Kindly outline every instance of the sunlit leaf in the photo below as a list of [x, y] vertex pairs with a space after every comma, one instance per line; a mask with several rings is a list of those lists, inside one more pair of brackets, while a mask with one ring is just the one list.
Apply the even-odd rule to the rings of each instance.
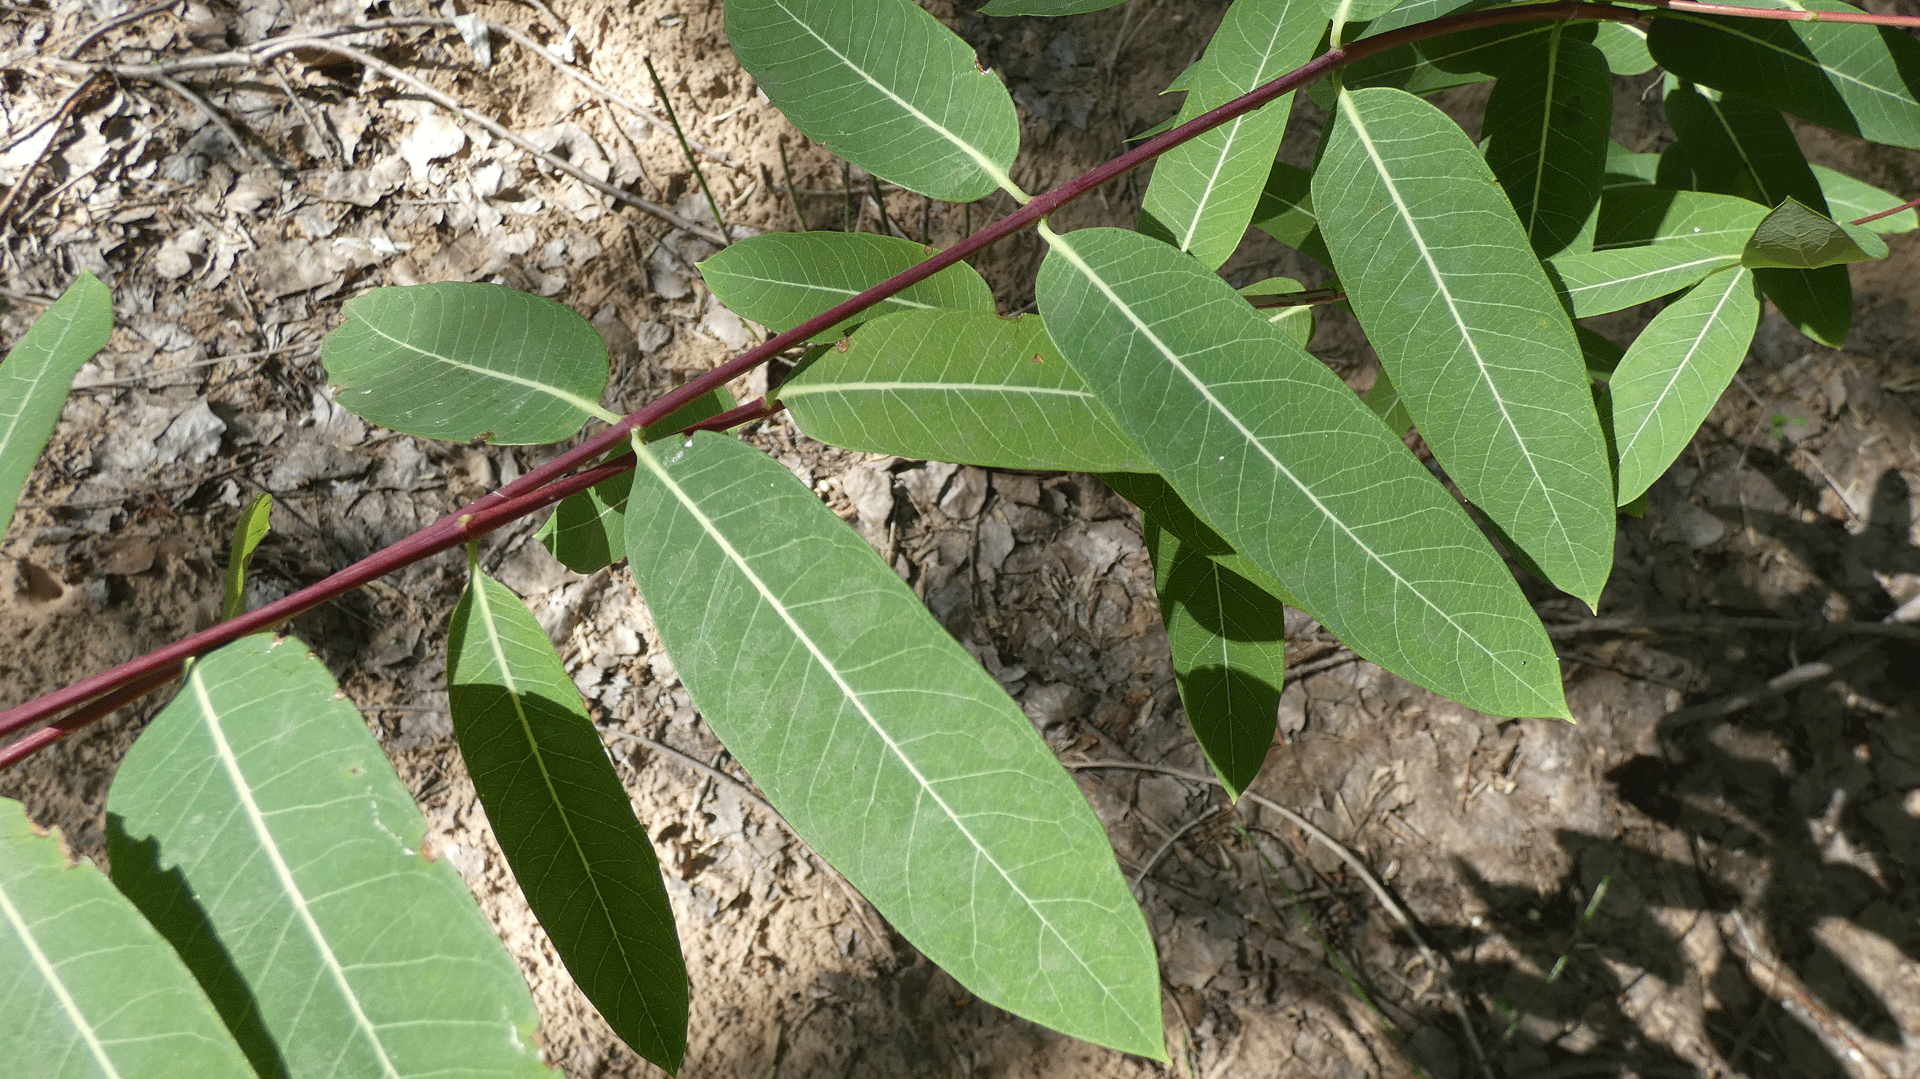
[[106, 801], [112, 879], [175, 946], [260, 1074], [384, 1076], [548, 1076], [535, 1040], [537, 1016], [518, 968], [450, 865], [423, 855], [425, 821], [362, 719], [318, 661], [297, 641], [253, 634], [193, 663], [178, 694], [127, 752]]
[[[912, 241], [866, 233], [811, 232], [807, 233], [771, 233], [739, 241], [698, 265], [705, 281], [723, 305], [780, 333], [926, 259], [936, 252]], [[993, 311], [993, 294], [977, 272], [963, 263], [948, 268], [818, 335], [823, 341], [840, 335], [852, 326], [893, 311], [953, 308]]]
[[1110, 415], [1058, 353], [1036, 315], [1007, 319], [988, 312], [925, 311], [897, 313], [878, 319], [847, 341], [845, 350], [829, 349], [794, 373], [781, 387], [778, 395], [807, 435], [832, 445], [917, 459], [947, 460], [989, 467], [1082, 471], [1131, 471], [1148, 467], [1144, 454], [1116, 428]]
[[[1249, 226], [1288, 119], [1290, 96], [1234, 119], [1165, 153], [1155, 164], [1142, 208], [1176, 247], [1189, 251], [1208, 267], [1218, 267], [1235, 251]], [[1285, 74], [1307, 62], [1326, 25], [1321, 0], [1235, 0], [1208, 46], [1179, 115], [1188, 120]]]
[[269, 531], [273, 496], [269, 493], [263, 492], [256, 497], [242, 514], [236, 525], [230, 549], [223, 592], [222, 619], [232, 619], [245, 611], [245, 593], [246, 573], [255, 552]]
[[598, 404], [610, 375], [606, 345], [590, 322], [555, 301], [488, 283], [440, 283], [375, 289], [344, 304], [347, 321], [324, 337], [322, 356], [329, 380], [339, 387], [339, 403], [357, 415], [386, 427], [419, 436], [465, 442], [483, 438], [498, 444], [536, 444], [556, 441], [575, 433], [589, 416], [605, 414]]
[[[1842, 132], [1889, 145], [1920, 149], [1920, 46], [1905, 29], [1851, 23], [1784, 21], [1663, 12], [1653, 18], [1649, 41], [1653, 55], [1662, 65], [1683, 78], [1728, 91]], [[1860, 9], [1830, 0], [1805, 0], [1794, 7], [1816, 11], [1856, 12]]]
[[1601, 203], [1594, 243], [1597, 252], [1651, 245], [1673, 244], [1737, 257], [1768, 209], [1750, 200], [1725, 195], [1637, 186], [1609, 191]]
[[1757, 327], [1761, 308], [1750, 270], [1736, 267], [1715, 273], [1660, 313], [1640, 334], [1610, 377], [1611, 421], [1618, 457], [1619, 479], [1618, 500], [1622, 505], [1634, 501], [1660, 476], [1686, 446], [1740, 366]]
[[53, 431], [77, 370], [106, 344], [112, 329], [112, 299], [105, 285], [83, 270], [60, 298], [43, 313], [0, 361], [0, 536], [4, 536], [19, 495]]
[[1510, 204], [1465, 134], [1438, 109], [1398, 90], [1376, 89], [1342, 95], [1340, 116], [1314, 180], [1314, 202], [1349, 300], [1423, 436], [1463, 492], [1533, 559], [1552, 583], [1593, 604], [1612, 567], [1612, 481], [1604, 441], [1571, 324], [1528, 245]]
[[1298, 597], [1302, 605], [1357, 652], [1398, 674], [1483, 711], [1507, 715], [1565, 716], [1558, 669], [1546, 637], [1511, 576], [1462, 510], [1346, 386], [1195, 261], [1145, 236], [1120, 230], [1090, 229], [1048, 238], [1053, 248], [1041, 270], [1036, 292], [1050, 333], [1068, 359], [1176, 490], [1227, 542]]
[[1412, 418], [1387, 372], [1383, 368], [1376, 378], [1375, 382], [1363, 399], [1369, 410], [1381, 419], [1396, 438], [1404, 437], [1414, 425]]
[[1142, 916], [1119, 873], [1100, 822], [1023, 713], [932, 617], [896, 573], [780, 463], [737, 441], [706, 433], [646, 447], [628, 504], [628, 559], [667, 651], [706, 721], [810, 846], [847, 877], [908, 940], [981, 999], [1076, 1037], [1156, 1059], [1164, 1053], [1156, 956]]
[[626, 1045], [670, 1072], [677, 1070], [686, 1046], [688, 986], [673, 919], [653, 848], [603, 747], [578, 691], [541, 626], [513, 592], [470, 566], [469, 588], [453, 611], [448, 647], [448, 694], [455, 734], [482, 806], [523, 894], [577, 984]]
[[[1815, 163], [1812, 168], [1823, 192], [1833, 219], [1842, 222], [1850, 222], [1904, 206], [1909, 200]], [[1913, 207], [1907, 208], [1860, 226], [1884, 235], [1910, 231], [1920, 226], [1920, 216]]]
[[1629, 77], [1645, 74], [1657, 65], [1647, 46], [1647, 33], [1637, 25], [1612, 21], [1602, 21], [1595, 24], [1593, 43], [1605, 55], [1611, 74]]
[[212, 1079], [253, 1079], [255, 1073], [175, 950], [91, 863], [69, 865], [58, 835], [36, 835], [20, 802], [0, 798], [0, 1000], [5, 1001], [7, 1021], [0, 1025], [0, 1056], [10, 1074], [38, 1079], [159, 1079], [187, 1075]]
[[1271, 277], [1246, 286], [1238, 290], [1241, 295], [1249, 299], [1270, 323], [1280, 328], [1294, 343], [1306, 347], [1314, 334], [1314, 303], [1268, 303], [1263, 301], [1294, 299], [1306, 290], [1302, 283], [1290, 277]]
[[1614, 248], [1585, 254], [1567, 255], [1549, 260], [1550, 275], [1566, 299], [1573, 316], [1579, 318], [1624, 309], [1687, 288], [1714, 271], [1739, 263], [1739, 257], [1682, 243]]
[[1867, 228], [1838, 223], [1789, 197], [1762, 221], [1744, 249], [1742, 264], [1750, 268], [1786, 268], [1809, 269], [1885, 258], [1888, 252], [1886, 242]]
[[1006, 89], [997, 77], [979, 68], [971, 47], [911, 0], [732, 0], [724, 6], [725, 33], [738, 59], [764, 93], [799, 130], [839, 156], [884, 179], [936, 199], [964, 203], [982, 198], [1001, 184], [1019, 146], [1018, 118]]
[[1579, 248], [1585, 227], [1599, 201], [1612, 113], [1612, 78], [1603, 55], [1593, 46], [1562, 34], [1550, 34], [1545, 48], [1526, 50], [1504, 66], [1485, 109], [1486, 161], [1503, 187], [1535, 252], [1543, 258]]
[[1272, 167], [1253, 216], [1252, 224], [1280, 242], [1329, 267], [1332, 261], [1318, 232], [1318, 221], [1312, 206], [1310, 187], [1312, 173], [1307, 170], [1277, 160]]
[[1127, 0], [993, 0], [979, 10], [979, 14], [993, 16], [1012, 16], [1023, 15], [1046, 16], [1059, 16], [1097, 11], [1116, 6]]

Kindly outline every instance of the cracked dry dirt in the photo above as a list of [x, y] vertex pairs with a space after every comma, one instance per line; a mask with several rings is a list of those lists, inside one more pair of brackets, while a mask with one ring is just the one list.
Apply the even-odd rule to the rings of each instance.
[[[1170, 1068], [1063, 1039], [981, 1004], [918, 955], [754, 799], [682, 690], [623, 571], [568, 574], [520, 526], [487, 543], [488, 567], [533, 604], [568, 660], [660, 852], [695, 986], [687, 1076], [1584, 1076], [1916, 1076], [1920, 1061], [1920, 645], [1878, 638], [1836, 676], [1725, 718], [1673, 714], [1854, 643], [1797, 626], [1819, 619], [1877, 619], [1920, 594], [1913, 488], [1920, 480], [1920, 360], [1910, 296], [1919, 246], [1907, 235], [1886, 263], [1856, 268], [1857, 329], [1843, 351], [1811, 346], [1770, 316], [1736, 385], [1637, 520], [1624, 517], [1603, 619], [1559, 630], [1576, 726], [1474, 714], [1348, 657], [1301, 620], [1276, 743], [1255, 792], [1328, 832], [1389, 887], [1450, 970], [1435, 969], [1345, 862], [1278, 814], [1167, 773], [1204, 770], [1174, 692], [1135, 513], [1096, 480], [876, 458], [820, 447], [777, 419], [751, 434], [871, 540], [1024, 707], [1065, 761], [1143, 764], [1076, 770], [1143, 904], [1162, 954]], [[0, 557], [0, 702], [15, 703], [205, 625], [214, 616], [227, 529], [255, 491], [279, 499], [252, 598], [270, 599], [393, 540], [524, 469], [540, 452], [431, 444], [369, 428], [331, 403], [316, 351], [344, 299], [372, 286], [434, 280], [491, 280], [556, 298], [594, 320], [616, 361], [609, 407], [627, 411], [751, 342], [755, 330], [714, 304], [690, 265], [713, 251], [707, 207], [670, 131], [627, 106], [660, 111], [641, 60], [651, 56], [732, 226], [894, 229], [941, 246], [1007, 207], [941, 207], [847, 174], [784, 124], [731, 62], [716, 2], [478, 3], [459, 11], [496, 24], [486, 66], [441, 9], [410, 2], [52, 3], [0, 8], [0, 185], [20, 185], [0, 252], [0, 339], [11, 341], [80, 268], [113, 286], [119, 330], [79, 383]], [[574, 1077], [654, 1074], [613, 1038], [570, 983], [506, 873], [451, 740], [442, 686], [445, 626], [462, 568], [447, 554], [297, 621], [380, 735], [427, 815], [433, 842], [468, 881], [534, 985], [550, 1060]], [[1041, 191], [1112, 155], [1175, 107], [1154, 93], [1198, 54], [1223, 7], [1203, 0], [1145, 0], [1071, 20], [990, 20], [931, 1], [1008, 82], [1024, 113], [1019, 182]], [[100, 861], [103, 792], [152, 703], [128, 710], [0, 778], [0, 789]], [[170, 62], [385, 19], [346, 41], [463, 106], [458, 117], [392, 76], [313, 50], [162, 82], [123, 75], [86, 82], [92, 62]], [[1920, 162], [1803, 131], [1810, 153], [1891, 190], [1920, 191]], [[1040, 248], [1028, 235], [982, 256], [1003, 311], [1025, 307]], [[1659, 148], [1657, 81], [1622, 81], [1616, 134], [1636, 151]], [[1374, 364], [1352, 321], [1326, 316], [1313, 349], [1359, 388]], [[1324, 271], [1275, 245], [1250, 242], [1224, 271], [1236, 285], [1280, 272], [1317, 282]], [[1075, 205], [1055, 227], [1130, 223], [1143, 181], [1135, 177]], [[500, 130], [694, 226], [682, 229], [537, 160]], [[1322, 114], [1301, 103], [1283, 153], [1307, 161]], [[1539, 591], [1548, 619], [1578, 623], [1571, 604]], [[1448, 994], [1457, 996], [1488, 1063], [1478, 1064]], [[1446, 100], [1472, 117], [1471, 89]]]

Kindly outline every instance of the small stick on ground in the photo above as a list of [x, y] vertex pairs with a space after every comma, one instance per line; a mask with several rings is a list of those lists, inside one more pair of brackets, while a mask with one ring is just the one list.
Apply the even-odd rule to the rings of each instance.
[[102, 75], [98, 71], [86, 77], [61, 103], [48, 118], [31, 128], [22, 139], [49, 123], [55, 124], [55, 130], [39, 153], [21, 174], [0, 204], [0, 225], [4, 225], [12, 208], [51, 153], [59, 137], [59, 129]]
[[244, 158], [255, 164], [260, 163], [254, 151], [246, 145], [235, 128], [196, 91], [165, 74], [157, 73], [151, 76], [151, 80], [190, 102], [222, 132]]
[[719, 205], [691, 148], [663, 85], [658, 76], [650, 57], [644, 57], [643, 61], [656, 92], [657, 97], [667, 114], [668, 119], [683, 152], [709, 205], [724, 244], [729, 232]]

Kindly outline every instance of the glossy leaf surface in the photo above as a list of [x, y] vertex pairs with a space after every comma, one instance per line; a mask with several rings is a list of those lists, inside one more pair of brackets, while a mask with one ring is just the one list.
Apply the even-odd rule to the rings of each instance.
[[670, 1072], [677, 1070], [687, 1044], [688, 980], [657, 858], [575, 687], [547, 635], [521, 600], [503, 585], [470, 568], [469, 588], [453, 611], [448, 648], [448, 693], [454, 731], [486, 815], [525, 898], [576, 982], [626, 1045]]
[[[1654, 56], [1667, 69], [1687, 79], [1742, 95], [1844, 133], [1895, 146], [1920, 149], [1920, 46], [1905, 29], [1833, 22], [1779, 21], [1703, 15], [1690, 13], [1662, 13], [1653, 19], [1648, 43]], [[1856, 12], [1860, 9], [1830, 0], [1804, 0], [1793, 5], [1804, 10]]]
[[346, 322], [325, 336], [322, 353], [328, 379], [339, 387], [338, 404], [373, 423], [423, 437], [465, 442], [483, 438], [498, 444], [538, 444], [556, 441], [575, 433], [589, 416], [604, 413], [598, 403], [610, 375], [606, 347], [598, 332], [583, 317], [554, 301], [487, 283], [442, 283], [377, 289], [345, 302]]
[[[1175, 246], [1190, 252], [1204, 264], [1217, 269], [1238, 247], [1254, 214], [1288, 119], [1290, 96], [1238, 117], [1167, 152], [1156, 161], [1142, 211], [1159, 224]], [[1326, 25], [1321, 0], [1238, 0], [1230, 7], [1201, 60], [1180, 115], [1182, 120], [1193, 118], [1307, 63]]]
[[450, 865], [422, 855], [425, 822], [383, 752], [321, 663], [299, 641], [253, 634], [194, 662], [178, 694], [127, 753], [107, 799], [112, 879], [175, 946], [261, 1074], [383, 1076], [547, 1076], [534, 1040], [538, 1018], [516, 965]]
[[96, 277], [83, 271], [0, 360], [0, 537], [4, 536], [22, 488], [44, 449], [64, 406], [75, 374], [84, 363], [106, 345], [112, 329], [113, 313], [109, 291]]
[[1453, 122], [1431, 105], [1396, 90], [1378, 89], [1346, 93], [1313, 188], [1323, 230], [1351, 304], [1420, 430], [1461, 490], [1528, 554], [1553, 584], [1593, 604], [1612, 566], [1612, 479], [1606, 448], [1570, 322], [1529, 247], [1511, 206], [1471, 143]]
[[1011, 98], [997, 77], [980, 69], [970, 47], [911, 0], [733, 0], [724, 7], [726, 36], [741, 64], [793, 125], [834, 153], [884, 179], [936, 199], [968, 203], [997, 188], [1018, 149], [1018, 122]]
[[[934, 253], [923, 245], [892, 237], [860, 233], [810, 232], [806, 233], [771, 233], [739, 241], [698, 265], [703, 277], [718, 299], [734, 312], [780, 333], [924, 260]], [[977, 272], [963, 263], [955, 265], [817, 336], [824, 340], [838, 336], [852, 326], [896, 311], [954, 308], [993, 311], [992, 293]]]
[[1107, 410], [1060, 356], [1037, 315], [1004, 318], [989, 312], [925, 311], [891, 314], [873, 322], [839, 348], [828, 349], [787, 379], [778, 394], [805, 433], [830, 445], [919, 459], [945, 460], [990, 467], [1078, 471], [1132, 471], [1149, 467], [1146, 456], [1117, 428]]
[[1156, 1059], [1164, 1053], [1157, 967], [1143, 917], [1120, 876], [1105, 834], [1074, 782], [1059, 766], [1029, 720], [885, 563], [781, 464], [741, 442], [706, 433], [647, 447], [628, 502], [628, 558], [668, 653], [708, 723], [802, 837], [852, 882], [918, 948], [983, 1000], [1074, 1036]]
[[1758, 326], [1760, 306], [1751, 271], [1737, 267], [1714, 274], [1654, 318], [1620, 361], [1609, 382], [1613, 428], [1619, 463], [1618, 501], [1624, 506], [1640, 496], [1681, 453], [1737, 371]]
[[182, 1075], [220, 1079], [253, 1079], [255, 1074], [175, 950], [90, 862], [69, 865], [58, 834], [36, 835], [20, 802], [0, 798], [0, 999], [6, 1002], [7, 1021], [0, 1025], [0, 1056], [10, 1074], [39, 1079], [159, 1079]]
[[1487, 104], [1484, 123], [1486, 160], [1506, 192], [1534, 251], [1543, 258], [1581, 247], [1582, 233], [1599, 201], [1612, 113], [1612, 79], [1604, 55], [1593, 46], [1562, 33], [1548, 35], [1547, 47], [1523, 51], [1504, 67]]
[[1459, 507], [1343, 382], [1254, 312], [1230, 287], [1180, 252], [1136, 233], [1092, 228], [1054, 237], [1036, 288], [1050, 333], [1068, 359], [1186, 502], [1238, 551], [1296, 595], [1303, 606], [1356, 651], [1395, 673], [1481, 710], [1504, 715], [1565, 716], [1557, 666], [1543, 631], [1508, 571]]

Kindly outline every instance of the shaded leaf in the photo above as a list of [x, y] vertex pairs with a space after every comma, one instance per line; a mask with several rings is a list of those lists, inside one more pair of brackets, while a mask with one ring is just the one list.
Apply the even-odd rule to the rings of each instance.
[[884, 179], [936, 199], [963, 203], [979, 199], [1000, 186], [1019, 146], [1018, 120], [1010, 97], [997, 77], [979, 68], [970, 46], [910, 0], [732, 0], [724, 6], [725, 34], [742, 66], [795, 127], [839, 156]]
[[1649, 245], [1680, 244], [1689, 248], [1737, 257], [1768, 209], [1747, 199], [1715, 194], [1636, 186], [1609, 191], [1601, 204], [1594, 241], [1595, 252]]
[[1461, 509], [1343, 382], [1249, 308], [1230, 287], [1183, 254], [1131, 231], [1090, 229], [1048, 238], [1053, 249], [1042, 266], [1036, 294], [1060, 350], [1177, 491], [1236, 550], [1273, 577], [1354, 650], [1401, 676], [1481, 710], [1504, 715], [1565, 716], [1557, 668], [1545, 635], [1510, 574]]
[[1594, 24], [1593, 43], [1606, 57], [1608, 67], [1612, 74], [1628, 77], [1641, 75], [1656, 67], [1656, 62], [1648, 48], [1646, 31], [1633, 24], [1610, 21], [1602, 21]]
[[[1824, 195], [1833, 219], [1842, 222], [1849, 222], [1884, 212], [1906, 204], [1908, 200], [1821, 165], [1813, 164], [1812, 169]], [[1920, 226], [1920, 216], [1913, 207], [1859, 226], [1881, 234], [1892, 234], [1910, 231]]]
[[[536, 537], [563, 565], [577, 573], [592, 573], [624, 557], [624, 509], [632, 478], [628, 471], [563, 499], [536, 533]], [[642, 429], [642, 441], [651, 441], [677, 434], [690, 425], [736, 407], [728, 391], [717, 388], [680, 407], [664, 419]]]
[[952, 461], [990, 467], [1080, 471], [1128, 471], [1147, 467], [1146, 456], [1121, 433], [1105, 408], [1060, 356], [1036, 315], [1004, 318], [990, 312], [928, 311], [899, 313], [879, 318], [846, 342], [846, 350], [828, 349], [788, 378], [777, 395], [805, 433], [831, 445], [910, 458]]
[[1886, 242], [1866, 228], [1840, 224], [1789, 198], [1764, 218], [1747, 244], [1741, 262], [1749, 268], [1786, 268], [1809, 269], [1885, 258], [1888, 252]]
[[628, 505], [628, 558], [667, 651], [706, 720], [804, 840], [851, 881], [906, 938], [981, 999], [1076, 1037], [1159, 1060], [1164, 1046], [1155, 955], [1142, 915], [1119, 874], [1100, 822], [1023, 713], [937, 622], [895, 573], [781, 464], [737, 441], [704, 433], [645, 448]]
[[1503, 68], [1485, 110], [1485, 159], [1506, 192], [1534, 251], [1543, 258], [1580, 247], [1586, 225], [1599, 202], [1612, 114], [1612, 79], [1604, 56], [1596, 47], [1559, 33], [1550, 34], [1545, 48], [1524, 50]]
[[1280, 242], [1329, 267], [1333, 263], [1318, 232], [1318, 220], [1313, 210], [1310, 187], [1312, 174], [1308, 170], [1276, 160], [1272, 167], [1253, 216], [1252, 224]]
[[1686, 446], [1737, 371], [1758, 326], [1760, 305], [1751, 272], [1739, 266], [1714, 274], [1654, 318], [1627, 351], [1610, 377], [1611, 416], [1619, 467], [1618, 501], [1626, 505], [1644, 493]]
[[[1289, 97], [1242, 115], [1167, 152], [1156, 161], [1141, 212], [1154, 221], [1175, 246], [1188, 251], [1210, 268], [1217, 268], [1231, 256], [1248, 229], [1287, 123]], [[1179, 117], [1188, 120], [1306, 64], [1325, 27], [1322, 0], [1238, 0], [1230, 7], [1201, 60]]]
[[1307, 291], [1302, 283], [1290, 277], [1272, 277], [1250, 284], [1238, 290], [1242, 296], [1248, 298], [1269, 322], [1278, 327], [1296, 344], [1305, 348], [1313, 336], [1315, 323], [1314, 315], [1315, 305], [1306, 303], [1289, 303], [1267, 306], [1259, 302], [1273, 298], [1294, 298]]
[[1565, 255], [1548, 261], [1549, 272], [1574, 317], [1579, 318], [1620, 310], [1687, 288], [1710, 273], [1738, 263], [1740, 257], [1706, 249], [1685, 242], [1643, 246], [1623, 247], [1583, 254]]
[[1382, 369], [1363, 400], [1367, 407], [1386, 424], [1390, 432], [1397, 438], [1402, 438], [1413, 428], [1414, 423], [1388, 373]]
[[339, 387], [338, 404], [379, 425], [418, 436], [464, 442], [483, 438], [498, 444], [536, 444], [556, 441], [577, 432], [586, 418], [606, 414], [598, 404], [610, 374], [605, 342], [585, 319], [557, 302], [488, 283], [439, 283], [377, 289], [345, 302], [346, 322], [326, 335], [321, 352], [328, 378]]
[[448, 645], [449, 706], [460, 749], [496, 837], [529, 906], [583, 992], [627, 1046], [670, 1072], [676, 1071], [685, 1053], [688, 1009], [687, 976], [655, 854], [576, 689], [545, 631], [513, 592], [477, 571], [469, 561], [470, 585], [453, 612]]
[[298, 641], [253, 634], [192, 663], [179, 693], [129, 749], [108, 796], [108, 836], [113, 880], [169, 940], [201, 983], [249, 1059], [263, 1075], [426, 1075], [547, 1076], [535, 1038], [538, 1019], [520, 972], [451, 866], [422, 855], [425, 822], [383, 752], [325, 669]]
[[91, 863], [69, 865], [58, 835], [37, 835], [19, 802], [0, 798], [0, 999], [7, 1003], [7, 1022], [0, 1026], [0, 1058], [14, 1075], [39, 1079], [157, 1079], [185, 1075], [210, 1079], [252, 1079], [255, 1075], [198, 984], [173, 949]]
[[[864, 233], [810, 232], [767, 234], [739, 241], [699, 264], [703, 278], [723, 305], [780, 333], [929, 258], [935, 251], [907, 240]], [[859, 324], [894, 311], [953, 308], [993, 311], [992, 292], [976, 271], [963, 263], [948, 268], [816, 336], [828, 340]]]
[[105, 285], [83, 270], [58, 300], [43, 313], [0, 361], [0, 536], [4, 536], [20, 493], [52, 434], [77, 370], [106, 344], [112, 329], [112, 299]]
[[1116, 6], [1126, 0], [993, 0], [979, 10], [979, 14], [993, 16], [1012, 16], [1023, 15], [1046, 16], [1059, 16], [1097, 11]]
[[1314, 201], [1349, 300], [1420, 431], [1467, 498], [1511, 536], [1558, 587], [1594, 604], [1612, 566], [1612, 481], [1606, 450], [1571, 324], [1527, 244], [1511, 206], [1465, 134], [1437, 108], [1396, 90], [1377, 89], [1342, 95], [1340, 115], [1314, 182]]
[[269, 531], [273, 496], [269, 493], [262, 493], [256, 497], [243, 513], [236, 525], [230, 551], [223, 593], [222, 620], [231, 619], [245, 612], [245, 592], [246, 574], [254, 553]]
[[[1610, 377], [1624, 354], [1624, 349], [1609, 338], [1584, 325], [1576, 324], [1576, 334], [1580, 341], [1584, 360], [1590, 377], [1597, 380], [1604, 380]], [[1604, 418], [1611, 415], [1611, 407], [1601, 407], [1600, 413]], [[1610, 424], [1607, 428], [1611, 439]]]
[[[1649, 40], [1652, 55], [1667, 69], [1691, 81], [1743, 95], [1765, 105], [1848, 134], [1891, 145], [1920, 149], [1920, 46], [1906, 30], [1853, 23], [1784, 21], [1663, 12], [1653, 17]], [[1816, 11], [1856, 12], [1860, 9], [1830, 0], [1805, 0], [1794, 7]]]
[[1297, 598], [1266, 571], [1239, 553], [1210, 525], [1200, 518], [1166, 479], [1156, 473], [1101, 473], [1099, 478], [1153, 521], [1156, 527], [1177, 537], [1182, 546], [1205, 555], [1229, 571], [1252, 582], [1261, 590], [1302, 611], [1308, 610]]

